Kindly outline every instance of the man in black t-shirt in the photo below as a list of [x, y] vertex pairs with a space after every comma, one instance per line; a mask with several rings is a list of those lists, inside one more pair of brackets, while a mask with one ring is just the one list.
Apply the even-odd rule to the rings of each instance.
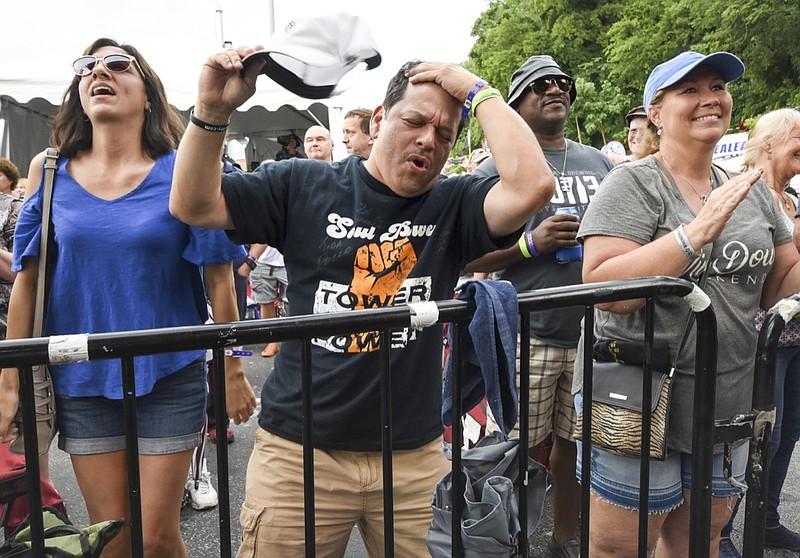
[[[291, 280], [287, 295], [291, 315], [319, 313], [449, 299], [463, 264], [518, 238], [521, 226], [552, 197], [553, 183], [535, 136], [497, 91], [459, 65], [409, 62], [392, 78], [383, 103], [372, 112], [371, 136], [376, 138], [369, 158], [349, 157], [332, 165], [297, 159], [262, 166], [253, 173], [223, 176], [205, 160], [223, 139], [217, 129], [254, 91], [258, 62], [241, 74], [241, 58], [252, 50], [243, 48], [213, 55], [203, 67], [194, 118], [182, 140], [176, 163], [170, 208], [178, 218], [201, 227], [231, 230], [237, 240], [268, 244], [282, 251]], [[383, 533], [379, 364], [380, 339], [372, 332], [312, 339], [312, 375], [314, 413], [316, 548], [319, 555], [342, 555], [353, 526], [358, 524], [370, 556], [383, 556]], [[441, 451], [441, 326], [414, 330], [407, 328], [391, 335], [393, 414], [394, 535], [397, 556], [426, 556], [425, 537], [431, 518], [431, 496], [436, 483], [450, 467]], [[284, 342], [274, 370], [265, 383], [256, 442], [248, 469], [245, 501], [242, 511], [243, 539], [240, 551], [275, 556], [300, 554], [304, 544], [303, 518], [302, 419], [300, 372], [302, 354], [299, 342]], [[477, 117], [490, 143], [498, 150], [499, 178], [443, 177], [439, 174], [470, 111]]]

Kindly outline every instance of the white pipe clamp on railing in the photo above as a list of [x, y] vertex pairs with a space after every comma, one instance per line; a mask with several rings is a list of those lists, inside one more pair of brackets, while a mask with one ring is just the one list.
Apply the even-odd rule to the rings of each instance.
[[795, 298], [786, 298], [781, 300], [772, 307], [769, 311], [779, 314], [783, 319], [785, 323], [787, 323], [792, 320], [794, 316], [800, 313], [800, 300], [796, 300]]
[[425, 301], [427, 302], [409, 303], [407, 305], [411, 311], [410, 318], [410, 325], [412, 329], [419, 331], [434, 324], [438, 321], [439, 315], [438, 305], [433, 301]]
[[695, 284], [692, 291], [688, 294], [684, 296], [684, 299], [689, 305], [692, 310], [697, 313], [705, 310], [711, 305], [711, 301], [707, 294], [697, 285]]
[[48, 346], [48, 352], [50, 363], [55, 364], [80, 362], [89, 360], [88, 347], [88, 334], [77, 334], [75, 335], [70, 335], [50, 336]]

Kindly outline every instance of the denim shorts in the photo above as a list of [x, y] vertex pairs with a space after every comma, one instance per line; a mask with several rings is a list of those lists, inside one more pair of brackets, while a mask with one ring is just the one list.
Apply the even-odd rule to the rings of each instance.
[[[618, 456], [592, 447], [591, 454], [591, 490], [601, 499], [615, 505], [632, 510], [639, 510], [640, 470], [640, 459]], [[669, 451], [664, 461], [650, 460], [649, 506], [649, 513], [662, 513], [675, 509], [683, 503], [683, 490], [691, 490], [692, 455], [688, 453]], [[712, 469], [712, 496], [721, 498], [743, 495], [743, 490], [725, 479], [723, 473], [723, 454], [714, 454]], [[732, 450], [732, 470], [734, 479], [740, 483], [744, 482], [749, 449], [748, 444], [744, 443]], [[580, 481], [582, 468], [581, 453], [582, 444], [578, 440], [577, 476]], [[582, 407], [582, 396], [579, 392], [575, 397], [576, 410]]]
[[[157, 382], [150, 393], [136, 398], [139, 453], [143, 455], [162, 455], [182, 452], [198, 446], [202, 439], [202, 429], [204, 425], [207, 388], [207, 377], [204, 359], [199, 359]], [[89, 455], [120, 451], [126, 448], [123, 408], [123, 401], [99, 397], [56, 397], [56, 405], [59, 430], [58, 447], [69, 454]]]

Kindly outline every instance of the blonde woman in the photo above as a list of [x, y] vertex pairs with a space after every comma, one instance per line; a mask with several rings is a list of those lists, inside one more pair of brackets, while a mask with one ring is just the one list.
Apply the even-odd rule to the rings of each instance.
[[[698, 281], [707, 265], [710, 269], [705, 290], [711, 299], [717, 318], [719, 345], [717, 371], [716, 418], [727, 418], [750, 409], [756, 333], [752, 324], [758, 308], [768, 308], [782, 298], [800, 290], [800, 256], [794, 246], [790, 230], [763, 180], [761, 168], [731, 177], [712, 166], [714, 146], [729, 128], [733, 102], [726, 84], [742, 76], [745, 65], [732, 54], [723, 52], [706, 55], [691, 51], [680, 54], [653, 69], [646, 84], [643, 104], [660, 137], [659, 153], [615, 168], [609, 173], [586, 212], [578, 236], [584, 243], [584, 283], [648, 276], [666, 275]], [[669, 451], [665, 461], [650, 462], [649, 549], [656, 548], [657, 558], [687, 556], [690, 518], [688, 500], [692, 483], [692, 423], [695, 328], [680, 356], [673, 382], [670, 416]], [[594, 557], [637, 555], [637, 538], [628, 535], [637, 531], [639, 500], [639, 460], [616, 456], [594, 448], [591, 472], [590, 554]], [[600, 339], [617, 339], [641, 342], [644, 329], [644, 301], [621, 301], [597, 307], [594, 334]], [[713, 458], [710, 555], [717, 557], [720, 533], [742, 491], [723, 477], [721, 452]], [[674, 359], [689, 310], [673, 300], [656, 301], [656, 338], [668, 341]], [[747, 445], [743, 443], [732, 449], [732, 475], [741, 482], [747, 466]], [[576, 362], [575, 389], [578, 404], [582, 382], [582, 362]], [[744, 255], [763, 254], [760, 258]]]
[[[800, 407], [794, 403], [800, 398], [800, 323], [791, 320], [783, 330], [776, 355], [775, 386], [774, 402], [776, 407], [776, 420], [772, 435], [766, 520], [765, 543], [766, 547], [783, 548], [796, 552], [800, 551], [800, 534], [781, 524], [778, 509], [781, 493], [795, 445], [800, 437]], [[742, 167], [744, 173], [756, 168], [763, 168], [763, 178], [782, 213], [786, 224], [795, 231], [795, 245], [798, 240], [795, 219], [798, 201], [795, 192], [789, 188], [789, 181], [800, 172], [800, 111], [788, 108], [772, 111], [762, 116], [750, 132]], [[721, 558], [737, 558], [741, 555], [730, 540], [733, 518], [721, 533], [720, 554]], [[761, 309], [757, 315], [756, 323], [759, 331], [765, 315]]]

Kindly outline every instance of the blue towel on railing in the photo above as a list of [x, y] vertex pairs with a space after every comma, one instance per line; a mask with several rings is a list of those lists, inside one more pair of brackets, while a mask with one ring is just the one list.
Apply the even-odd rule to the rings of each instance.
[[[461, 300], [474, 300], [476, 310], [468, 326], [469, 336], [465, 336], [462, 345], [462, 408], [466, 413], [485, 397], [497, 423], [505, 436], [510, 432], [517, 420], [518, 396], [516, 384], [516, 353], [518, 322], [518, 300], [516, 291], [509, 282], [483, 280], [463, 283], [457, 298]], [[445, 367], [442, 418], [444, 425], [452, 425], [452, 359], [448, 359]], [[449, 327], [448, 340], [452, 348], [452, 338], [455, 328]]]

